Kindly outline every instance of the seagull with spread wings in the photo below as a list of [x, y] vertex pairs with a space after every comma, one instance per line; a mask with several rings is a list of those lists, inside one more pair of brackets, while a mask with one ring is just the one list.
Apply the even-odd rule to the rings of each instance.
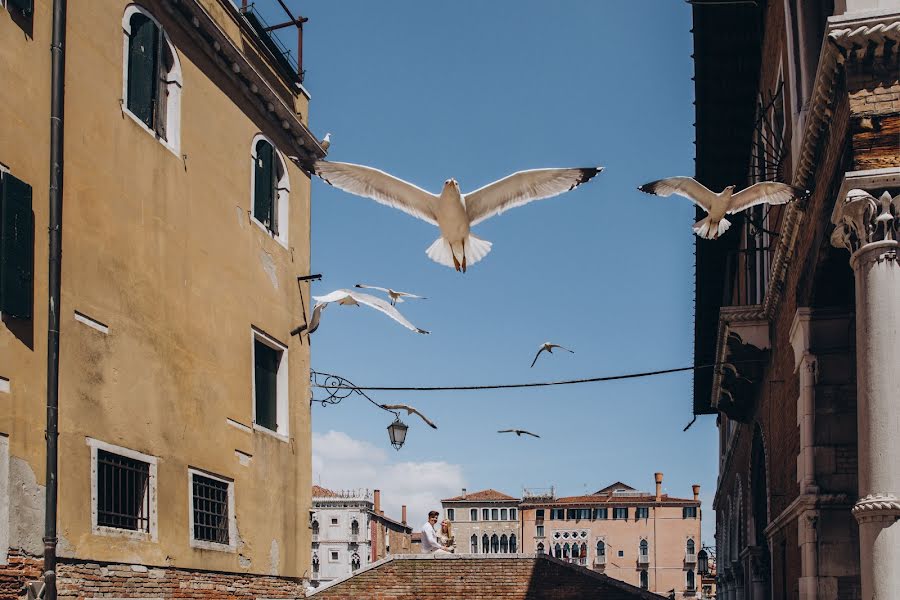
[[689, 199], [709, 214], [693, 225], [693, 230], [700, 238], [715, 239], [727, 231], [731, 224], [725, 217], [726, 214], [735, 214], [756, 205], [765, 204], [779, 205], [804, 196], [806, 192], [798, 188], [779, 182], [763, 182], [752, 185], [734, 194], [734, 186], [728, 186], [720, 193], [713, 192], [691, 177], [672, 177], [651, 182], [639, 187], [640, 192], [661, 196], [677, 194]]
[[394, 404], [390, 405], [384, 404], [381, 407], [387, 410], [405, 410], [409, 416], [410, 415], [414, 414], [418, 416], [428, 425], [434, 429], [437, 429], [436, 424], [430, 420], [415, 408], [404, 404]]
[[540, 438], [540, 436], [526, 430], [516, 429], [508, 429], [506, 430], [498, 430], [498, 433], [514, 433], [518, 436], [521, 437], [523, 434], [532, 436], [536, 438]]
[[590, 180], [602, 171], [601, 167], [579, 168], [552, 168], [521, 171], [464, 195], [455, 179], [447, 179], [440, 194], [436, 195], [375, 168], [347, 163], [318, 160], [314, 167], [315, 173], [327, 183], [344, 191], [371, 199], [400, 210], [438, 227], [442, 235], [425, 251], [428, 257], [440, 264], [465, 272], [468, 266], [480, 261], [490, 252], [492, 244], [473, 235], [470, 230], [472, 226], [512, 208], [564, 193]]
[[361, 284], [356, 284], [354, 287], [364, 289], [374, 289], [385, 293], [389, 296], [391, 305], [394, 306], [395, 304], [404, 302], [404, 298], [419, 299], [426, 299], [428, 298], [406, 292], [396, 291], [390, 288], [386, 288]]
[[[364, 305], [376, 309], [407, 328], [417, 333], [428, 334], [429, 332], [413, 325], [394, 307], [384, 300], [371, 295], [346, 289], [340, 289], [323, 296], [312, 297], [318, 303], [313, 311], [313, 320], [317, 329], [318, 321], [316, 314], [316, 310], [322, 311], [319, 307], [332, 303], [344, 305]], [[311, 322], [311, 330], [315, 331]]]
[[558, 348], [566, 351], [570, 353], [574, 353], [574, 351], [568, 349], [560, 345], [549, 342], [544, 342], [540, 347], [531, 364], [531, 368], [535, 365], [537, 360], [541, 354], [545, 351], [552, 354], [554, 348]]

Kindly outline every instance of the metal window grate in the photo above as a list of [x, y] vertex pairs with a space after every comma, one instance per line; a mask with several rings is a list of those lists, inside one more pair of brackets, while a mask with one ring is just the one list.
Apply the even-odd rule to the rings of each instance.
[[194, 530], [193, 535], [195, 540], [225, 544], [229, 544], [229, 528], [228, 483], [199, 475], [192, 474]]
[[98, 449], [97, 458], [97, 525], [122, 529], [149, 532], [150, 523], [149, 463], [115, 454]]

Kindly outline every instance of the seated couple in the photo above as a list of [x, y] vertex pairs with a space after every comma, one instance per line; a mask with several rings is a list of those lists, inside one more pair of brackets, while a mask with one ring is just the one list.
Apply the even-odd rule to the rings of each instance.
[[435, 511], [430, 511], [428, 515], [428, 521], [422, 526], [422, 549], [424, 553], [429, 553], [439, 556], [448, 556], [455, 551], [454, 539], [451, 533], [451, 526], [448, 520], [443, 520], [439, 532], [435, 529], [438, 519], [439, 512]]

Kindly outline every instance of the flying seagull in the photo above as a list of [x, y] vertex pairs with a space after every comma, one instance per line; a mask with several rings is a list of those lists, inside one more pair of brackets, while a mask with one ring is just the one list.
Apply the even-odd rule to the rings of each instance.
[[521, 437], [522, 434], [530, 435], [536, 438], [540, 438], [540, 436], [526, 430], [516, 429], [508, 429], [506, 430], [498, 430], [498, 433], [514, 433], [518, 436]]
[[757, 183], [737, 193], [733, 193], [735, 186], [728, 186], [720, 193], [713, 192], [691, 177], [673, 177], [644, 184], [637, 189], [643, 192], [660, 196], [669, 196], [674, 193], [689, 199], [708, 213], [706, 217], [693, 225], [693, 230], [700, 238], [715, 239], [727, 231], [732, 223], [723, 217], [727, 214], [735, 214], [753, 206], [765, 203], [779, 205], [804, 196], [806, 192], [798, 188], [778, 182], [765, 182]]
[[314, 307], [312, 312], [312, 316], [309, 323], [307, 331], [307, 335], [314, 333], [318, 328], [320, 323], [321, 313], [328, 305], [327, 303], [323, 303], [319, 302]]
[[388, 405], [384, 404], [386, 405], [381, 405], [382, 408], [389, 410], [406, 410], [407, 414], [410, 415], [414, 414], [418, 416], [427, 424], [434, 429], [438, 429], [437, 428], [436, 424], [423, 415], [423, 414], [413, 407], [403, 404], [398, 404]]
[[325, 137], [321, 140], [320, 145], [321, 146], [323, 150], [328, 151], [331, 141], [331, 133], [329, 132], [330, 133], [326, 133]]
[[[371, 295], [346, 289], [340, 289], [323, 296], [313, 297], [317, 304], [316, 308], [321, 305], [332, 303], [347, 305], [365, 305], [378, 310], [407, 328], [421, 334], [427, 334], [430, 332], [416, 327], [411, 323], [394, 307], [384, 300]], [[316, 319], [314, 307], [313, 316], [313, 320]]]
[[602, 167], [537, 169], [518, 172], [467, 194], [462, 194], [456, 179], [447, 179], [440, 194], [436, 195], [375, 168], [353, 164], [320, 160], [315, 163], [314, 170], [318, 176], [331, 185], [347, 192], [369, 198], [402, 211], [439, 227], [441, 235], [425, 252], [435, 262], [466, 272], [466, 267], [481, 260], [490, 252], [492, 244], [471, 234], [470, 227], [512, 208], [564, 193], [588, 181], [602, 171]]
[[559, 348], [568, 352], [573, 353], [575, 352], [560, 345], [548, 342], [545, 343], [541, 345], [531, 365], [533, 367], [541, 353], [545, 351], [552, 354], [553, 348]]
[[396, 291], [390, 288], [386, 288], [361, 284], [356, 284], [355, 287], [365, 289], [374, 289], [386, 293], [390, 298], [390, 304], [393, 306], [398, 303], [404, 302], [404, 298], [421, 299], [427, 299], [427, 298], [406, 292]]

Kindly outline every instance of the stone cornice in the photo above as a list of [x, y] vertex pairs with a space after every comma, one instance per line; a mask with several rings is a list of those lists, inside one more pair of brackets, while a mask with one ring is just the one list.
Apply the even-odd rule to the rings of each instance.
[[801, 494], [780, 514], [771, 521], [764, 531], [766, 538], [770, 540], [774, 534], [784, 528], [786, 524], [800, 516], [804, 511], [822, 508], [839, 509], [848, 509], [854, 504], [847, 494], [838, 493], [836, 494]]
[[[324, 157], [326, 153], [292, 106], [288, 105], [276, 91], [268, 79], [252, 65], [241, 50], [207, 11], [199, 0], [162, 0], [162, 4], [171, 16], [181, 21], [184, 29], [221, 69], [225, 75], [241, 89], [247, 99], [281, 131], [290, 142], [290, 148], [279, 148], [289, 155], [295, 155], [302, 167], [307, 168], [314, 160]], [[221, 3], [226, 10], [237, 10], [226, 1]]]

